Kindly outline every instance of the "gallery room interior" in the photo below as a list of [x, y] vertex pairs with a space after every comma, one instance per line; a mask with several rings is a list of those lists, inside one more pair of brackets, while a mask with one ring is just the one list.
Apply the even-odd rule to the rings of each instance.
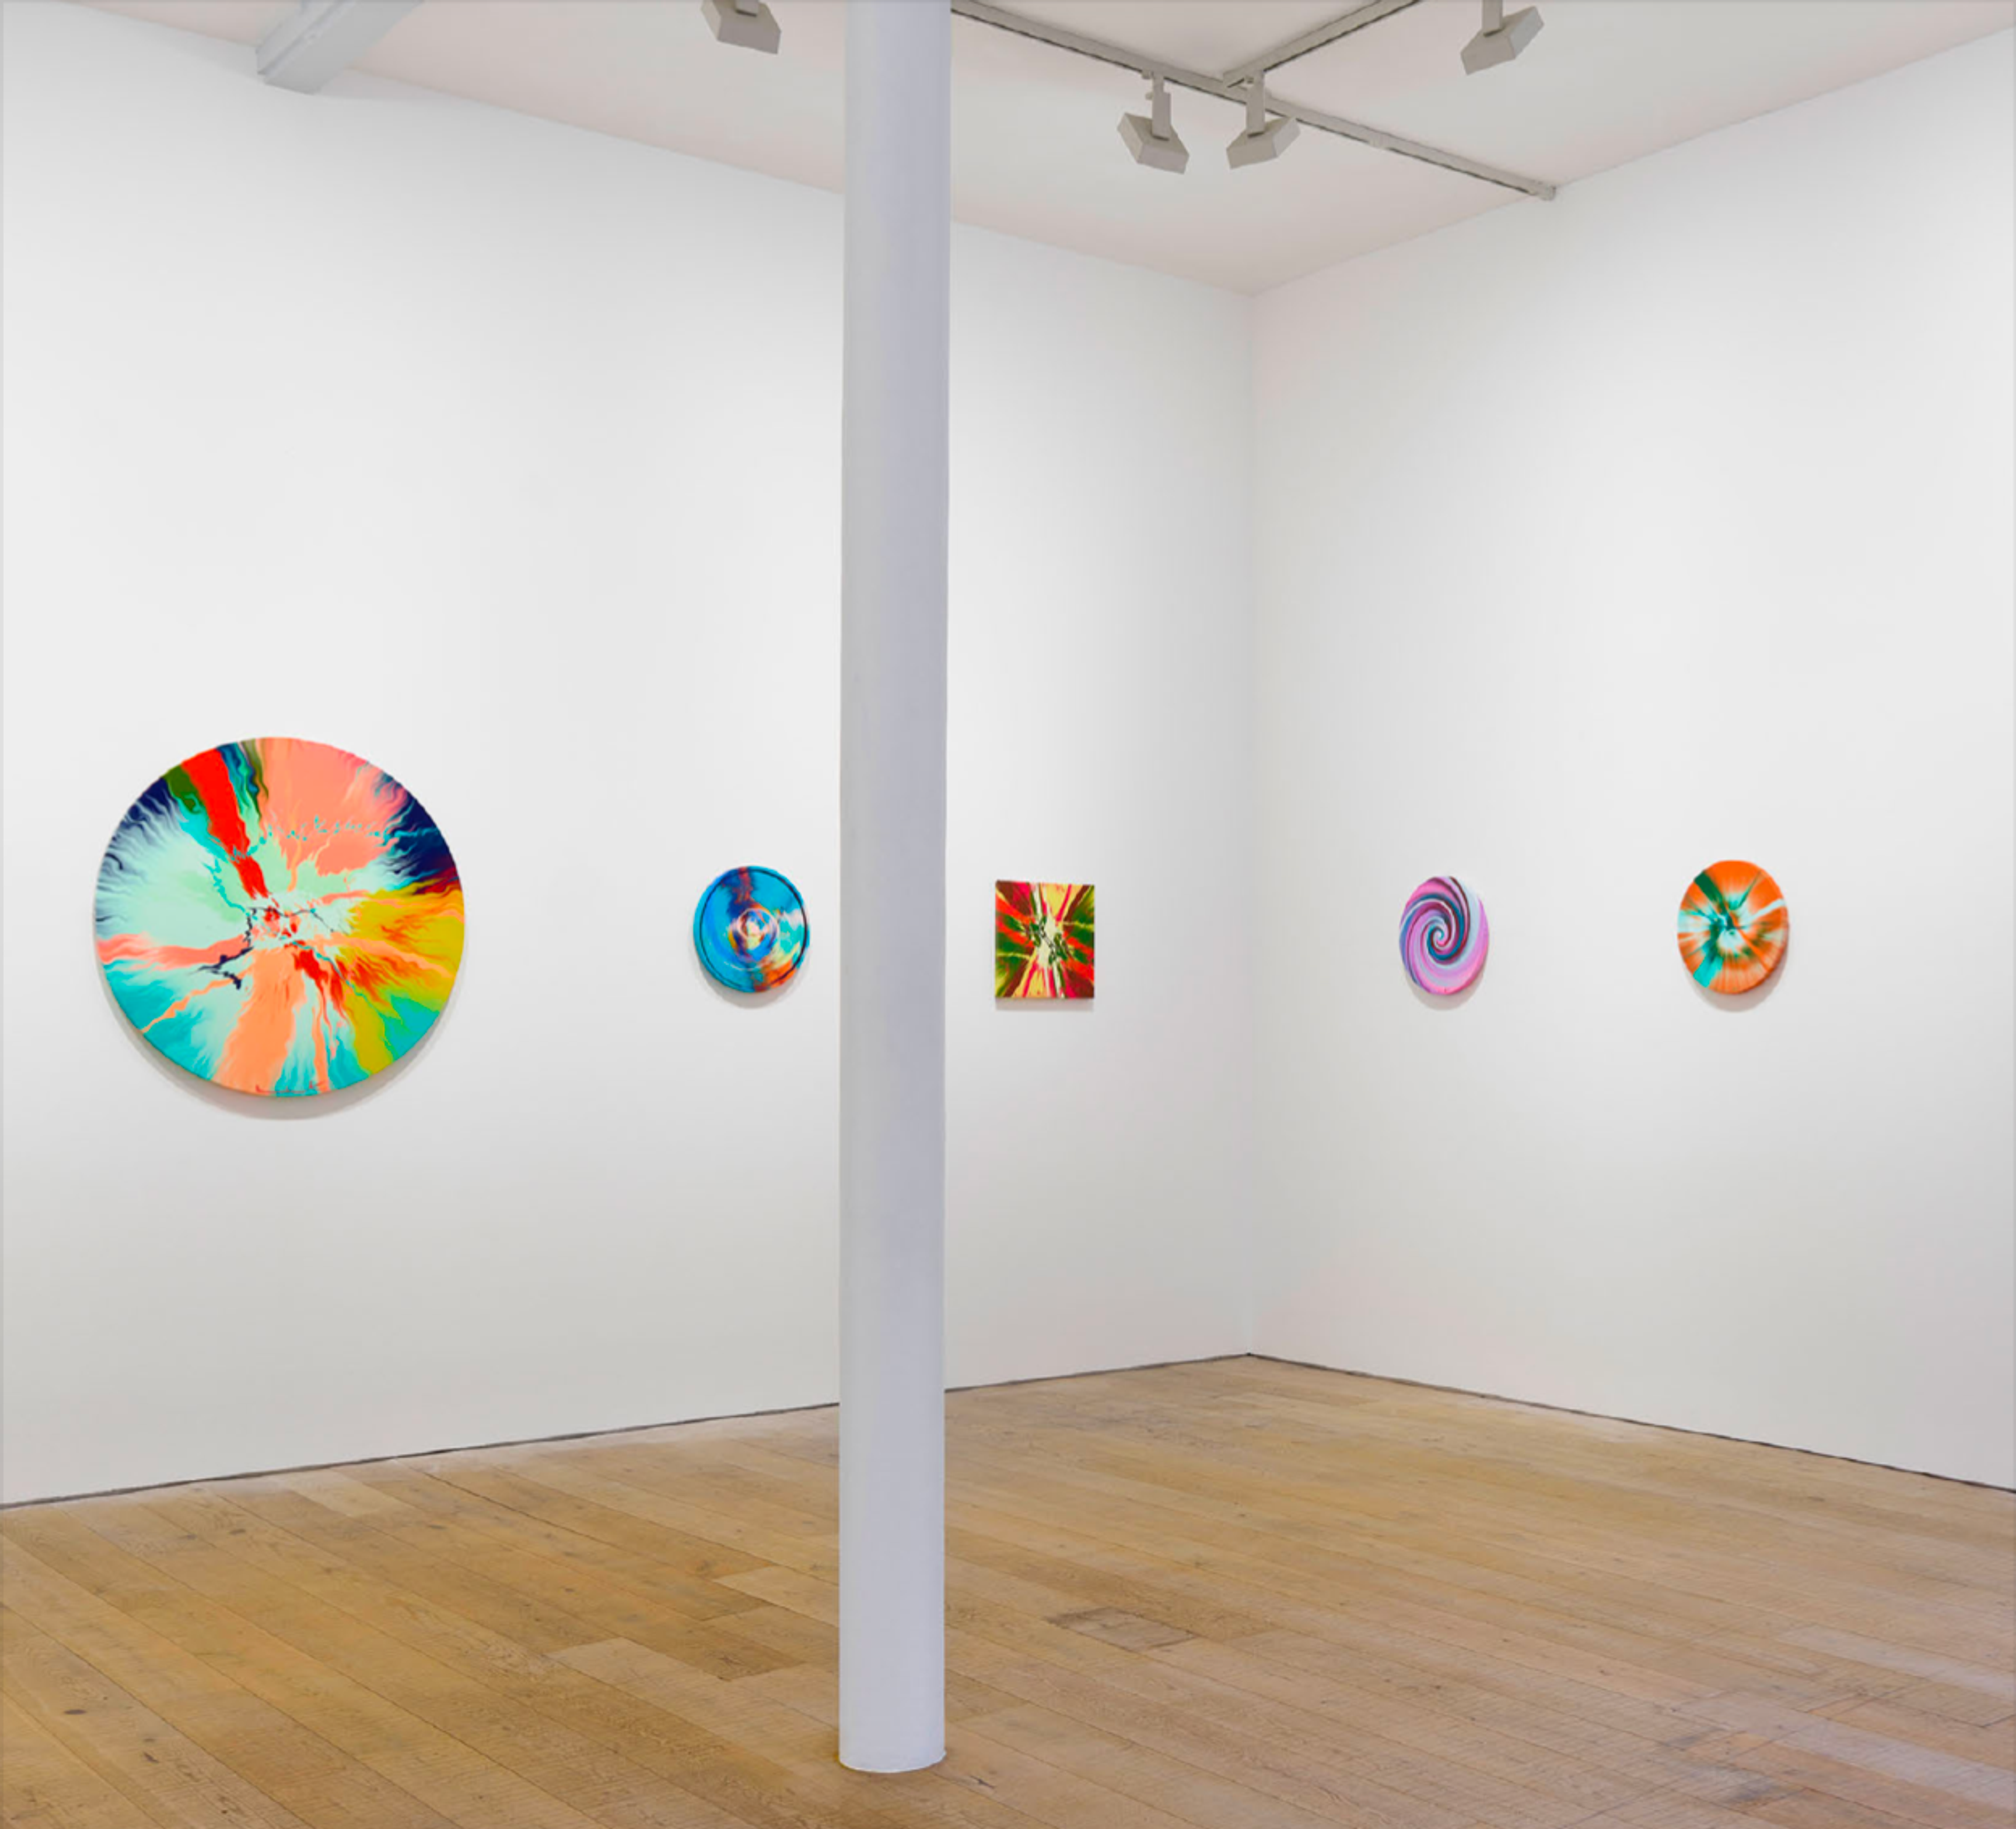
[[5, 1215], [0, 1813], [9, 1824], [262, 1829], [2007, 1829], [2016, 1784], [2016, 0], [4, 0]]

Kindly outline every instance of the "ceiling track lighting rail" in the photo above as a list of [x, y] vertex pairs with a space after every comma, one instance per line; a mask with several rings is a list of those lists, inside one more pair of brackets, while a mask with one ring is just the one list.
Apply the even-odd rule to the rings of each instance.
[[[1244, 106], [1249, 104], [1251, 80], [1236, 81], [1147, 58], [1121, 46], [1012, 13], [986, 0], [949, 0], [954, 15], [1113, 67], [1136, 72], [1154, 84], [1180, 88]], [[1408, 139], [1269, 95], [1264, 105], [1275, 116], [1363, 145], [1545, 200], [1555, 196], [1557, 186]], [[1341, 36], [1348, 21], [1374, 12], [1382, 19], [1415, 0], [1373, 0], [1372, 5], [1319, 30]], [[1316, 42], [1295, 51], [1296, 40], [1268, 56], [1280, 62], [1319, 47]]]
[[420, 0], [301, 0], [267, 32], [255, 49], [255, 68], [261, 78], [271, 85], [302, 93], [315, 93], [351, 64], [418, 5]]
[[1420, 0], [1366, 0], [1366, 3], [1326, 23], [1312, 28], [1258, 56], [1223, 73], [1224, 81], [1242, 83], [1266, 74], [1353, 33], [1419, 4]]

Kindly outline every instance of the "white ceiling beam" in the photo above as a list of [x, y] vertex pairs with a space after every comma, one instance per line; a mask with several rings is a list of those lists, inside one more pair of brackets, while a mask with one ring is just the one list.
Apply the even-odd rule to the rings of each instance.
[[[1244, 106], [1248, 99], [1245, 85], [1153, 59], [1103, 40], [1025, 17], [984, 0], [950, 0], [951, 10], [957, 16], [1147, 77], [1161, 77], [1166, 84]], [[1271, 113], [1341, 138], [1546, 200], [1557, 195], [1554, 184], [1520, 175], [1323, 111], [1301, 106], [1270, 92], [1267, 104]]]
[[1235, 84], [1247, 82], [1418, 3], [1420, 0], [1369, 0], [1333, 20], [1311, 29], [1222, 74], [1223, 81]]
[[268, 84], [300, 92], [315, 92], [370, 48], [419, 4], [420, 0], [301, 0], [259, 42], [256, 55], [257, 73]]

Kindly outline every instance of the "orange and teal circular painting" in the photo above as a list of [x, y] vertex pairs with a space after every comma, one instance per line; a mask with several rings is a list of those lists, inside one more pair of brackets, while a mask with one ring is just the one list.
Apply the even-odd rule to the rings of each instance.
[[1784, 894], [1769, 872], [1751, 862], [1726, 860], [1712, 864], [1695, 877], [1683, 898], [1678, 916], [1678, 943], [1683, 962], [1696, 981], [1711, 992], [1731, 996], [1755, 989], [1777, 969], [1784, 957], [1788, 938], [1788, 913]]
[[313, 741], [269, 736], [223, 744], [182, 761], [146, 789], [119, 823], [101, 863], [95, 902], [96, 951], [113, 997], [135, 1029], [165, 1057], [197, 1077], [242, 1093], [282, 1096], [319, 1095], [357, 1083], [407, 1053], [430, 1028], [446, 1003], [462, 956], [464, 930], [463, 894], [453, 856], [427, 812], [401, 783], [352, 753]]

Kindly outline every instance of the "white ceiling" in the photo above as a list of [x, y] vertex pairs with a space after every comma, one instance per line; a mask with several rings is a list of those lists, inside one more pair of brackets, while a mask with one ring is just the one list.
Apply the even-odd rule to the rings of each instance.
[[[1279, 71], [1273, 86], [1285, 98], [1535, 178], [1568, 184], [1657, 149], [2016, 25], [2016, 0], [1539, 0], [1546, 29], [1516, 63], [1466, 77], [1458, 54], [1478, 24], [1478, 0], [1423, 0]], [[1231, 104], [1178, 92], [1175, 121], [1192, 155], [1182, 177], [1136, 167], [1115, 131], [1119, 113], [1141, 105], [1138, 77], [962, 20], [955, 23], [955, 207], [961, 220], [1243, 290], [1256, 292], [1339, 260], [1495, 207], [1549, 208], [1496, 186], [1310, 131], [1278, 162], [1233, 172], [1222, 154], [1244, 117]], [[363, 71], [830, 189], [841, 185], [843, 12], [839, 0], [772, 0], [784, 38], [775, 58], [717, 45], [695, 0], [427, 0], [360, 61]], [[1001, 0], [1010, 10], [1119, 43], [1153, 59], [1216, 74], [1351, 9], [1354, 0]], [[250, 44], [289, 9], [288, 0], [91, 0], [115, 11]]]

